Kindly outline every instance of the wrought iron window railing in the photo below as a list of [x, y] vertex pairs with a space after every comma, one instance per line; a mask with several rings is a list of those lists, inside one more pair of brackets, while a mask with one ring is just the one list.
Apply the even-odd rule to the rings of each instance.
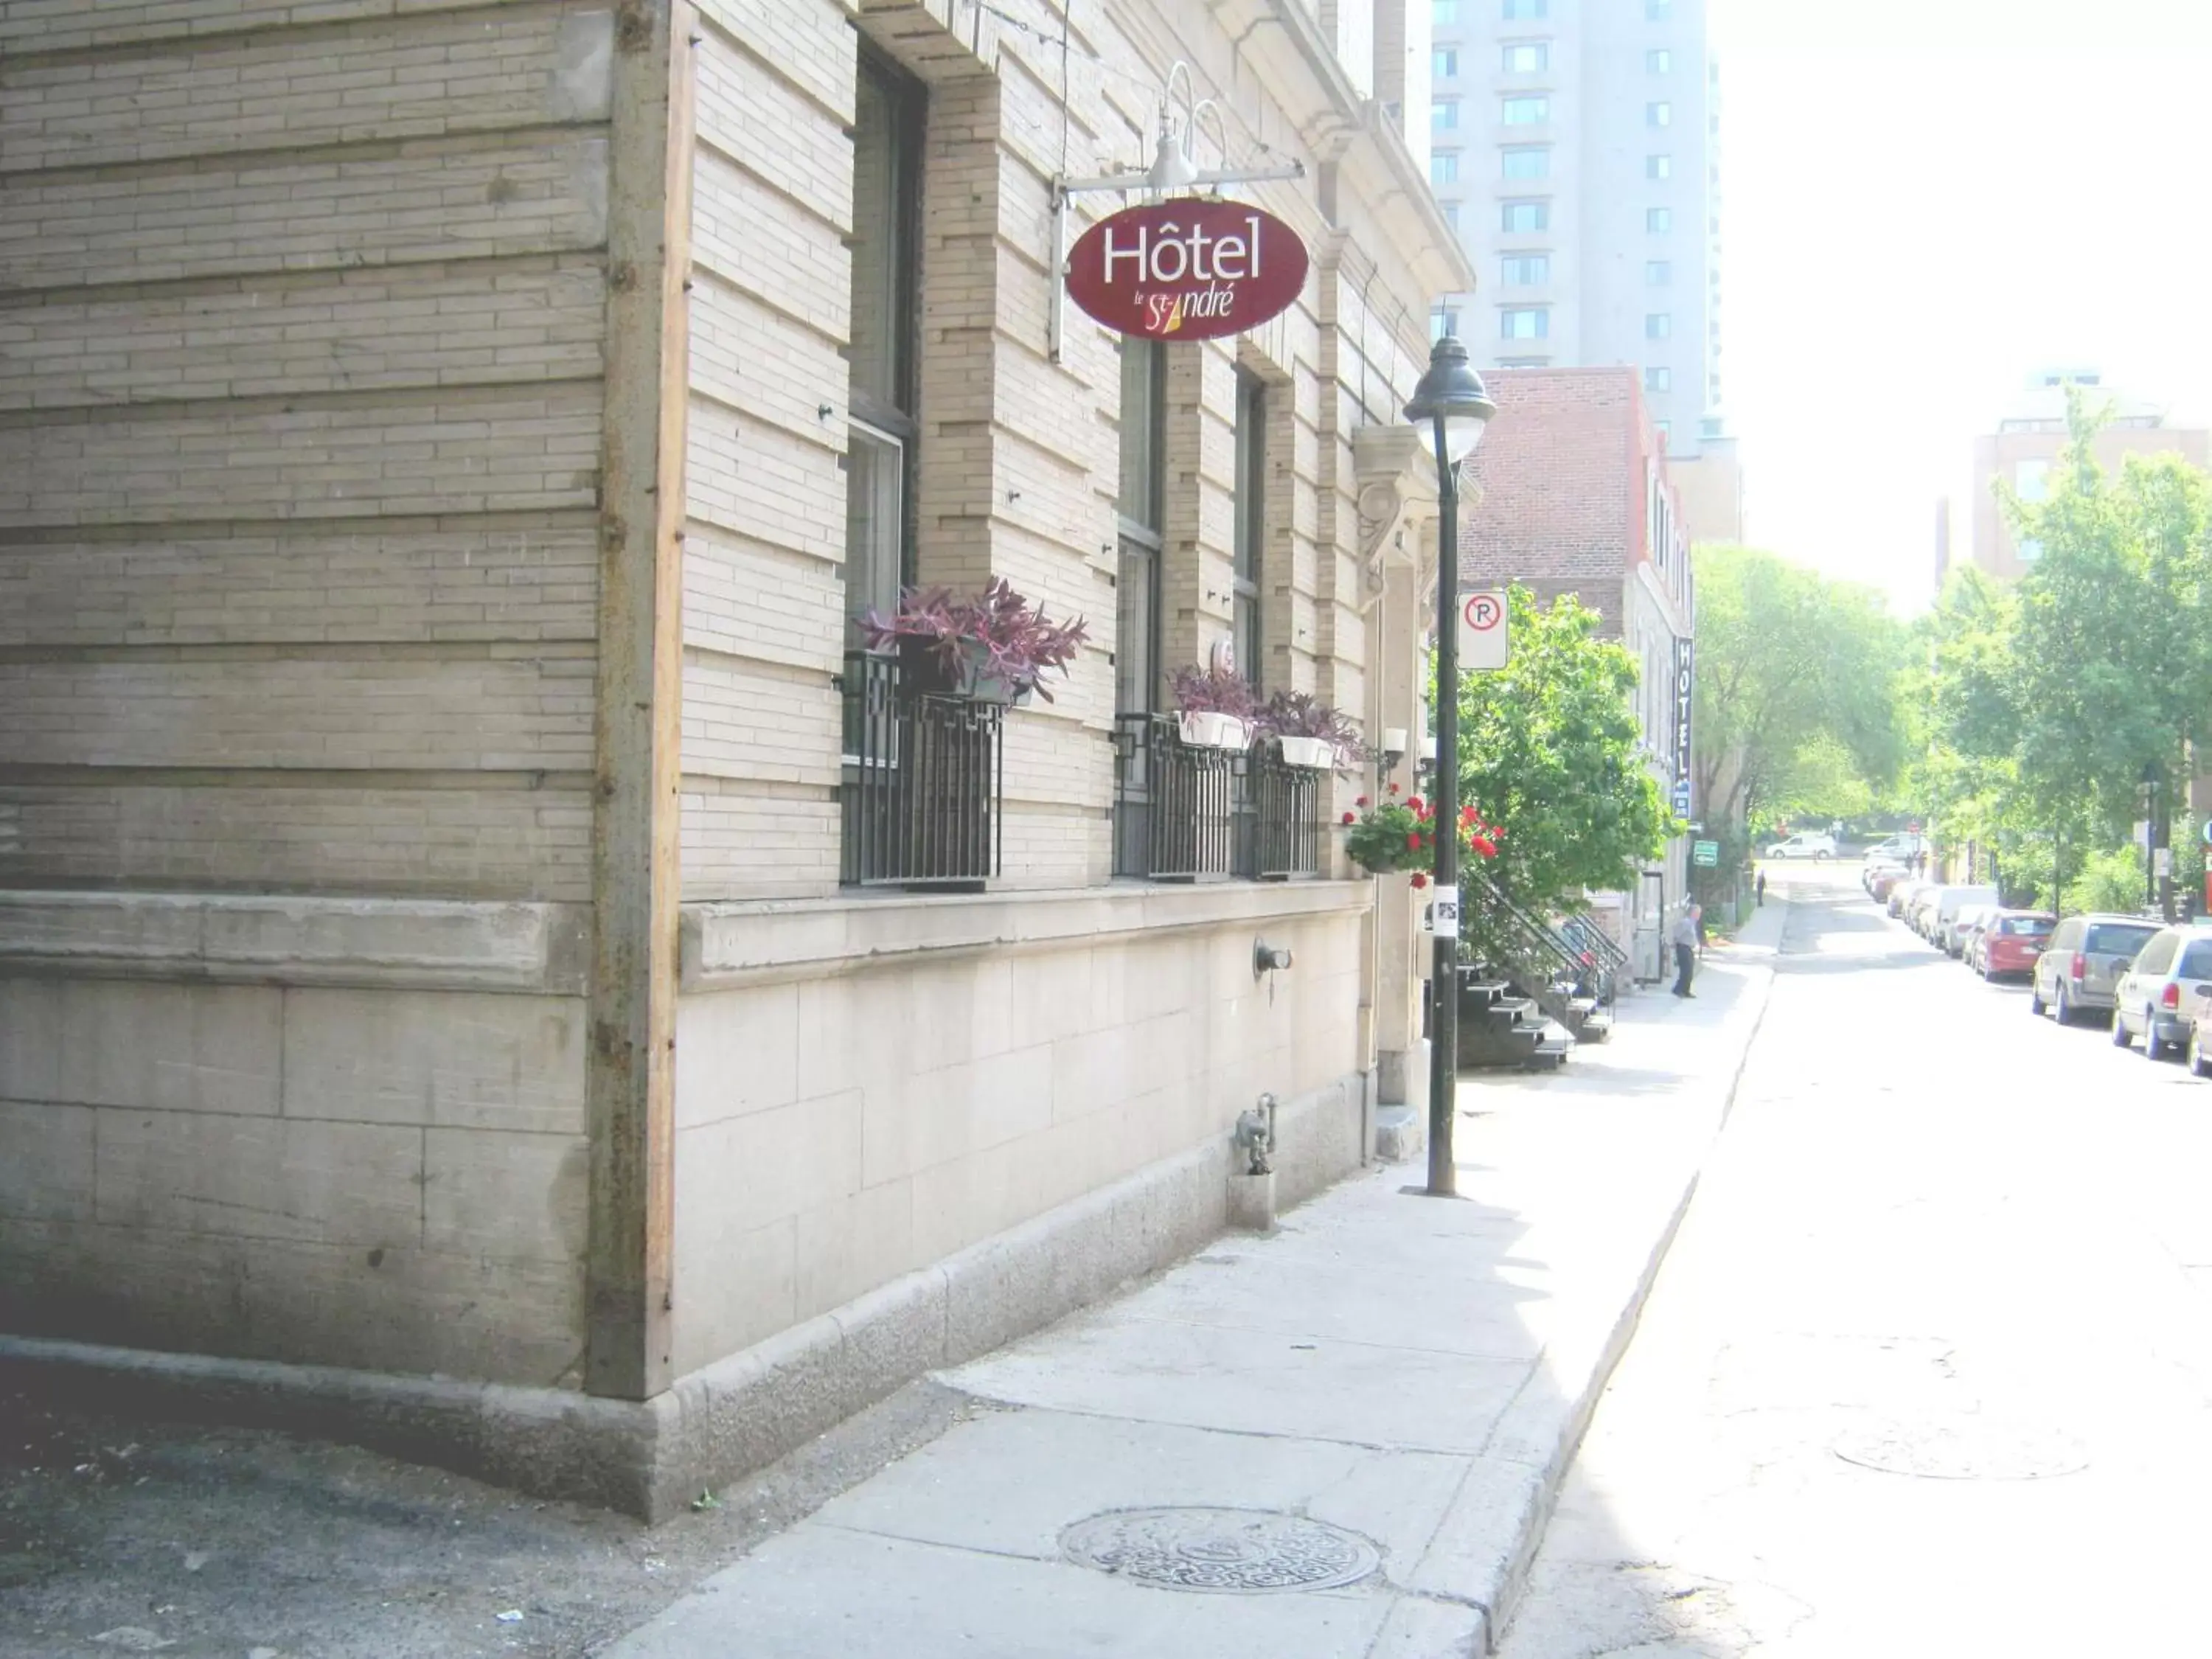
[[1320, 809], [1322, 772], [1291, 765], [1257, 750], [1244, 758], [1244, 775], [1250, 809], [1244, 822], [1246, 855], [1239, 872], [1258, 879], [1285, 879], [1316, 874], [1320, 866], [1321, 832], [1317, 815]]
[[841, 682], [844, 705], [841, 879], [848, 884], [976, 890], [1000, 872], [1003, 784], [1003, 708], [909, 689], [902, 684], [901, 665], [895, 657], [857, 652], [848, 654]]
[[1225, 878], [1235, 872], [1239, 757], [1229, 750], [1184, 744], [1173, 717], [1124, 714], [1116, 721], [1116, 792], [1115, 812], [1115, 873], [1168, 880]]
[[1322, 773], [1291, 767], [1265, 754], [1186, 744], [1173, 716], [1124, 714], [1116, 724], [1116, 790], [1114, 822], [1115, 875], [1162, 880], [1286, 879], [1319, 873], [1322, 843], [1319, 819]]

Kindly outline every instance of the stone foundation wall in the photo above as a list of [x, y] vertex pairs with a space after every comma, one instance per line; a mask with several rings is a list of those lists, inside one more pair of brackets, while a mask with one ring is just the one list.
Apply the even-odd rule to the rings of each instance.
[[582, 923], [557, 907], [416, 904], [399, 915], [375, 903], [16, 894], [0, 900], [0, 1329], [95, 1341], [543, 1386], [572, 1386], [583, 1337], [581, 1260], [585, 1211], [584, 1006], [574, 964]]
[[[687, 915], [685, 992], [679, 1008], [676, 1106], [676, 1369], [685, 1373], [1067, 1202], [1184, 1152], [1224, 1145], [1236, 1116], [1268, 1091], [1285, 1103], [1358, 1076], [1363, 884], [1097, 890], [903, 902], [867, 900], [699, 908]], [[1338, 1172], [1361, 1157], [1360, 1090], [1351, 1090]], [[1294, 965], [1267, 978], [1254, 974], [1255, 944], [1290, 948]]]

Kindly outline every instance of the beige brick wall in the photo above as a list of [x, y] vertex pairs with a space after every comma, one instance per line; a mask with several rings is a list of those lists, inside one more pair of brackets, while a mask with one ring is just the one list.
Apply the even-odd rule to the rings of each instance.
[[593, 652], [610, 8], [515, 3], [497, 27], [449, 6], [100, 2], [0, 10], [0, 800], [15, 830], [0, 842], [0, 885], [86, 882], [575, 897], [586, 843]]
[[[611, 5], [315, 0], [12, 0], [0, 6], [0, 886], [252, 890], [374, 897], [588, 899]], [[581, 1345], [586, 1176], [582, 999], [458, 992], [0, 975], [0, 1326], [115, 1341], [544, 1385], [573, 1384]]]
[[[0, 886], [253, 890], [304, 895], [589, 901], [611, 0], [0, 0]], [[1056, 702], [1012, 713], [1006, 732], [1005, 884], [1042, 910], [1109, 872], [1119, 362], [1113, 337], [1071, 311], [1062, 362], [1047, 359], [1048, 179], [1146, 158], [1155, 111], [1133, 75], [1182, 52], [1236, 99], [1235, 143], [1306, 161], [1311, 177], [1249, 192], [1306, 235], [1317, 263], [1297, 307], [1247, 340], [1172, 348], [1164, 664], [1194, 662], [1229, 630], [1236, 365], [1242, 355], [1279, 383], [1269, 493], [1267, 678], [1362, 706], [1364, 667], [1347, 441], [1360, 421], [1392, 419], [1420, 364], [1426, 298], [1400, 252], [1346, 269], [1340, 245], [1374, 239], [1388, 193], [1340, 180], [1210, 22], [1132, 0], [1087, 20], [1063, 124], [1057, 50], [933, 0], [702, 0], [686, 50], [696, 81], [683, 559], [681, 877], [685, 900], [825, 900], [837, 887], [852, 119], [857, 27], [928, 81], [916, 558], [923, 580], [1008, 580], [1093, 634]], [[586, 1171], [581, 998], [397, 986], [374, 963], [348, 985], [0, 977], [0, 1134], [31, 1162], [0, 1169], [0, 1325], [138, 1343], [566, 1386], [582, 1345]], [[685, 997], [678, 1021], [676, 1184], [678, 1370], [690, 1368], [1225, 1130], [1261, 1088], [1295, 1096], [1359, 1072], [1363, 895], [1343, 889], [1267, 929], [1300, 963], [1272, 993], [1250, 975], [1251, 927], [1158, 924], [1047, 948], [973, 951], [891, 972], [844, 962]], [[1087, 198], [1072, 230], [1115, 205]]]
[[[685, 770], [720, 779], [724, 802], [755, 786], [798, 789], [818, 811], [787, 834], [702, 836], [731, 814], [694, 811], [686, 821], [684, 892], [693, 900], [835, 890], [837, 846], [811, 826], [835, 806], [843, 539], [851, 160], [849, 139], [856, 45], [844, 8], [828, 0], [792, 0], [765, 39], [760, 8], [704, 5], [696, 137], [686, 691], [714, 712], [686, 720]], [[1049, 178], [1119, 166], [1149, 153], [1153, 111], [1118, 77], [1088, 67], [1074, 76], [1064, 158], [1057, 58], [1007, 30], [981, 60], [908, 9], [882, 27], [865, 8], [860, 28], [926, 78], [915, 556], [918, 580], [971, 588], [997, 574], [1060, 614], [1086, 617], [1094, 641], [1052, 708], [1016, 711], [1007, 723], [1003, 882], [1016, 888], [1102, 882], [1110, 869], [1114, 521], [1120, 375], [1114, 337], [1071, 309], [1063, 362], [1048, 361]], [[1255, 185], [1249, 195], [1297, 227], [1317, 256], [1301, 303], [1245, 341], [1171, 347], [1169, 492], [1162, 656], [1167, 668], [1200, 660], [1230, 629], [1236, 366], [1241, 356], [1274, 382], [1266, 588], [1267, 683], [1322, 692], [1357, 714], [1366, 701], [1348, 432], [1362, 420], [1393, 420], [1424, 355], [1425, 300], [1403, 270], [1364, 264], [1352, 276], [1389, 310], [1345, 296], [1334, 252], [1345, 239], [1321, 216], [1310, 183]], [[1144, 8], [1114, 7], [1093, 23], [1090, 49], [1114, 63], [1139, 63], [1153, 46]], [[1118, 204], [1094, 196], [1077, 202], [1073, 232]], [[1299, 153], [1287, 128], [1268, 127], [1272, 161]]]

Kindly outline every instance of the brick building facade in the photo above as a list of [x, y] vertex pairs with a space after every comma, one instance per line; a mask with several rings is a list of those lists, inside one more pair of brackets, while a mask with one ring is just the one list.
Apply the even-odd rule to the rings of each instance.
[[[1297, 796], [1308, 851], [1279, 870], [1225, 862], [1172, 882], [1124, 857], [1132, 745], [1169, 672], [1244, 629], [1262, 687], [1312, 690], [1378, 729], [1419, 726], [1417, 650], [1433, 562], [1433, 471], [1397, 414], [1423, 364], [1431, 301], [1471, 281], [1428, 193], [1406, 83], [1426, 63], [1426, 5], [1255, 3], [1243, 21], [1131, 0], [1067, 14], [957, 0], [111, 0], [96, 8], [0, 7], [0, 1341], [15, 1359], [162, 1377], [495, 1475], [649, 1510], [781, 1450], [925, 1367], [978, 1351], [1198, 1243], [1223, 1220], [1230, 1124], [1264, 1091], [1279, 1098], [1284, 1186], [1306, 1191], [1364, 1157], [1377, 1110], [1412, 1109], [1418, 952], [1404, 878], [1356, 881], [1317, 824], [1369, 775]], [[1146, 163], [1172, 62], [1219, 100], [1233, 160], [1304, 168], [1243, 192], [1300, 232], [1314, 263], [1300, 303], [1250, 336], [1161, 348], [1141, 415], [1132, 349], [1077, 314], [1050, 351], [1052, 180]], [[997, 575], [1091, 630], [1066, 684], [991, 727], [988, 869], [921, 893], [854, 840], [873, 787], [924, 759], [907, 704], [895, 753], [857, 739], [851, 613], [887, 582], [976, 586]], [[1130, 456], [1146, 422], [1155, 511], [1136, 507]], [[1237, 837], [1292, 811], [1238, 793]], [[1290, 949], [1291, 969], [1255, 975], [1257, 942]], [[205, 1355], [189, 1379], [144, 1351]], [[1076, 198], [1071, 231], [1119, 202]]]
[[[1514, 417], [1498, 422], [1469, 465], [1469, 502], [1462, 508], [1461, 574], [1464, 586], [1526, 586], [1546, 605], [1569, 592], [1601, 616], [1601, 635], [1624, 644], [1640, 665], [1638, 717], [1663, 787], [1674, 787], [1677, 731], [1676, 673], [1695, 641], [1694, 583], [1680, 499], [1670, 476], [1667, 453], [1632, 369], [1498, 369], [1491, 376], [1493, 396]], [[1633, 894], [1601, 896], [1600, 905], [1633, 952], [1639, 977], [1656, 978], [1660, 970], [1659, 937], [1664, 917], [1686, 896], [1687, 846], [1677, 839]]]

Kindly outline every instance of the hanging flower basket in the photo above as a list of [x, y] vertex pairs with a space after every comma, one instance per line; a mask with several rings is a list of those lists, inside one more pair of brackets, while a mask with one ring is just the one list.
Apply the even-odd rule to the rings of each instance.
[[[1371, 874], [1413, 872], [1414, 887], [1425, 887], [1434, 865], [1437, 828], [1433, 806], [1418, 796], [1401, 799], [1399, 786], [1392, 784], [1384, 802], [1376, 806], [1362, 796], [1357, 803], [1358, 811], [1346, 811], [1342, 817], [1347, 854]], [[1461, 855], [1482, 860], [1495, 859], [1504, 830], [1484, 821], [1474, 805], [1462, 807], [1458, 829]]]
[[1324, 738], [1304, 737], [1284, 734], [1277, 738], [1285, 762], [1291, 766], [1316, 770], [1331, 770], [1337, 763], [1337, 752], [1334, 744]]

